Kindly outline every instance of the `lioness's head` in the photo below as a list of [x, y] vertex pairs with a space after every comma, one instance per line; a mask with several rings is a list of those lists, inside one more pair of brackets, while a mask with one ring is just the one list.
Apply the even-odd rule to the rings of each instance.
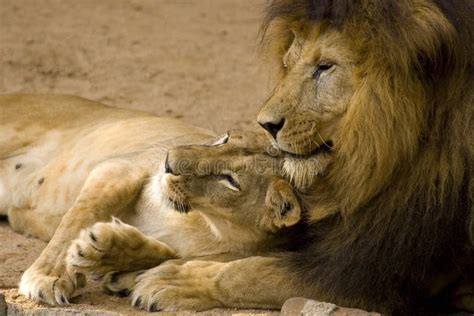
[[[271, 55], [276, 57], [280, 71], [276, 89], [258, 114], [258, 121], [276, 142], [277, 147], [288, 154], [284, 168], [295, 180], [297, 186], [307, 186], [318, 179], [317, 160], [325, 169], [325, 192], [318, 193], [342, 210], [355, 209], [384, 189], [394, 176], [406, 169], [412, 159], [427, 141], [438, 141], [439, 133], [446, 132], [443, 113], [454, 112], [453, 107], [462, 107], [464, 96], [459, 92], [447, 95], [444, 90], [456, 89], [456, 84], [463, 86], [468, 74], [466, 49], [460, 48], [455, 29], [433, 1], [355, 1], [339, 0], [323, 1], [301, 0], [273, 0], [269, 5], [264, 26], [264, 40]], [[302, 177], [313, 177], [308, 181], [297, 181]], [[432, 140], [427, 135], [434, 135]]]
[[165, 165], [165, 174], [162, 181], [163, 189], [166, 198], [176, 210], [181, 212], [198, 211], [202, 213], [215, 224], [232, 224], [240, 227], [244, 230], [272, 233], [284, 227], [295, 225], [301, 219], [301, 211], [299, 203], [289, 183], [280, 177], [281, 159], [266, 152], [271, 146], [261, 134], [237, 131], [228, 133], [214, 140], [210, 141], [208, 145], [197, 145], [177, 147], [169, 151]]

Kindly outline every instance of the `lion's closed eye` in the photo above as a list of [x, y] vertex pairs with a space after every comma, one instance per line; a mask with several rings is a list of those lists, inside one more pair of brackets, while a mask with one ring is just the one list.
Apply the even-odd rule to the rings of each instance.
[[322, 74], [332, 69], [334, 65], [332, 63], [328, 62], [323, 62], [316, 66], [316, 67], [313, 73], [313, 78], [316, 78], [314, 79], [318, 80]]

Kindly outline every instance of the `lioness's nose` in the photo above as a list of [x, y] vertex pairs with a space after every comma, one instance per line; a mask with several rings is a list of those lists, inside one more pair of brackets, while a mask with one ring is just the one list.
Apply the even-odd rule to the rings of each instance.
[[261, 126], [271, 134], [274, 139], [278, 138], [277, 137], [278, 132], [283, 128], [285, 121], [286, 120], [282, 119], [281, 120], [275, 123], [270, 121], [268, 122], [258, 122]]

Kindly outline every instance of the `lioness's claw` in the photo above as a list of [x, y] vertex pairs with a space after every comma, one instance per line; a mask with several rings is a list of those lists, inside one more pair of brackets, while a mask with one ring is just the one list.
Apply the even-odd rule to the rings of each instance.
[[151, 312], [157, 312], [161, 311], [160, 307], [159, 309], [156, 303], [153, 303], [150, 307], [148, 311]]
[[134, 287], [136, 283], [136, 277], [142, 274], [142, 271], [138, 271], [134, 272], [111, 272], [106, 274], [103, 279], [103, 287], [107, 290], [117, 295], [122, 297], [129, 296]]
[[141, 301], [142, 303], [141, 297], [138, 297], [132, 300], [132, 306], [135, 307], [140, 307], [141, 305]]
[[19, 289], [20, 293], [37, 302], [43, 302], [52, 305], [62, 305], [69, 304], [69, 299], [73, 293], [75, 287], [72, 279], [67, 276], [66, 274], [61, 277], [49, 275], [35, 269], [26, 271], [21, 280]]

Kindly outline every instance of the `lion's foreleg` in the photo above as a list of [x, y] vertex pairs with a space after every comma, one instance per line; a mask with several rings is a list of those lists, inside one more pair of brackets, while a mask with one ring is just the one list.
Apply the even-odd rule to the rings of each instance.
[[66, 270], [66, 254], [72, 240], [76, 238], [81, 230], [98, 222], [111, 220], [112, 216], [119, 216], [131, 208], [142, 188], [147, 175], [145, 171], [137, 168], [129, 161], [121, 160], [103, 162], [91, 172], [73, 207], [65, 214], [51, 240], [40, 256], [23, 275], [20, 284], [20, 292], [34, 300], [41, 301], [51, 304], [66, 304], [78, 284], [75, 275], [68, 274]]
[[167, 311], [184, 310], [204, 310], [219, 307], [246, 308], [279, 309], [288, 298], [297, 296], [310, 297], [314, 296], [310, 289], [294, 285], [294, 276], [288, 274], [287, 270], [281, 266], [279, 259], [267, 257], [252, 257], [228, 262], [198, 261], [188, 261], [183, 264], [178, 261], [168, 261], [157, 267], [146, 271], [137, 277], [132, 293], [132, 304], [148, 310], [163, 310]]

